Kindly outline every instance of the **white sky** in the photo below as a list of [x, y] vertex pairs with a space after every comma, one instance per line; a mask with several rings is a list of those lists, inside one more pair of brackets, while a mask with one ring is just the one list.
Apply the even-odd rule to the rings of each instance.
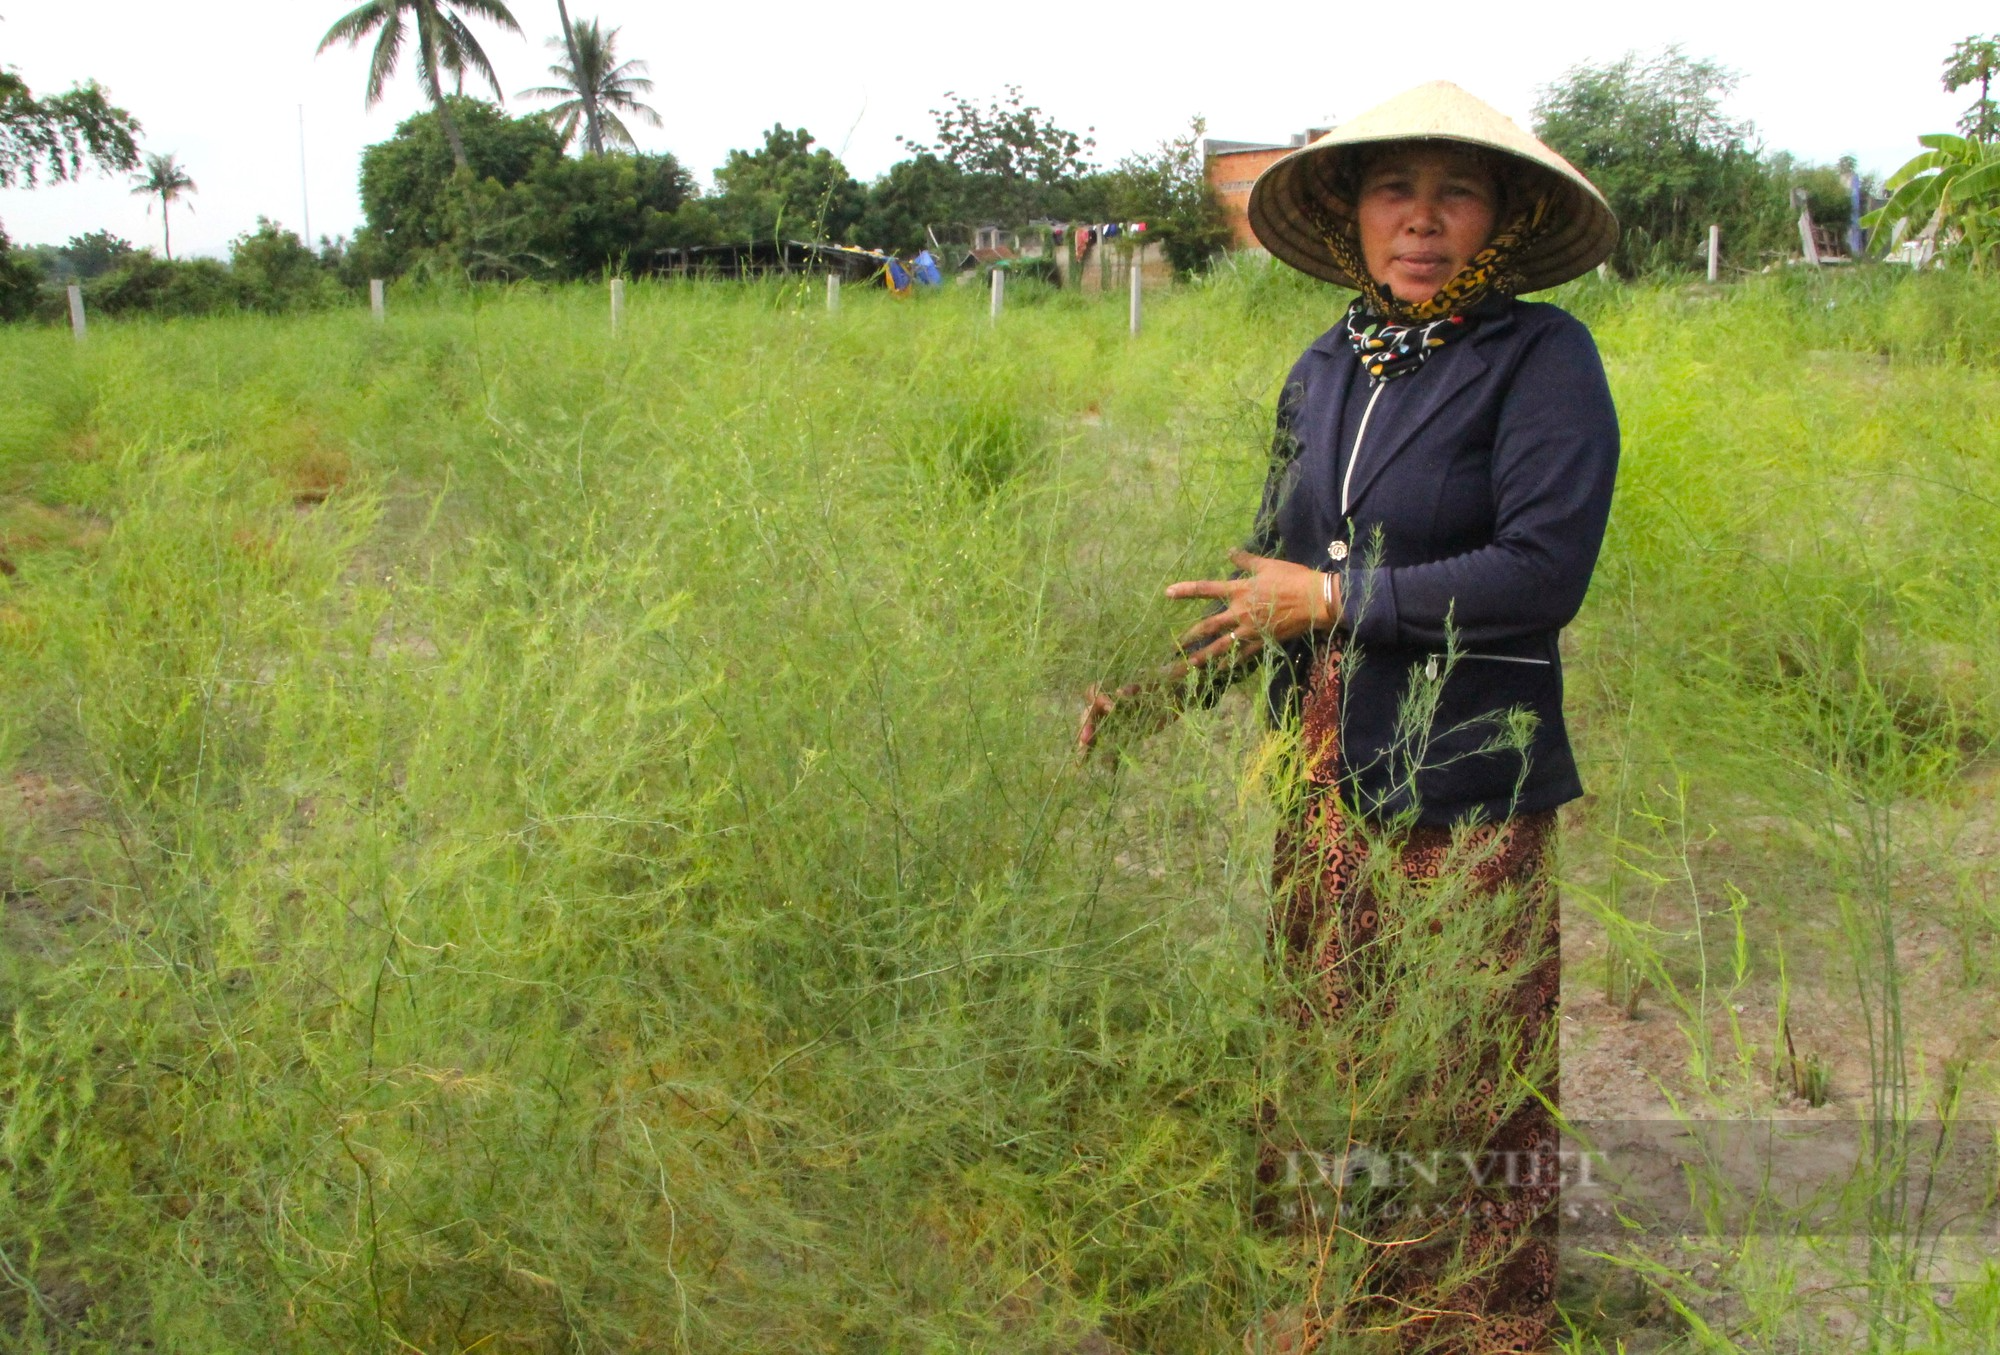
[[[1967, 98], [1942, 93], [1938, 72], [1951, 42], [2000, 27], [2000, 13], [1984, 0], [1942, 0], [1906, 8], [1751, 0], [1732, 5], [1422, 0], [1406, 8], [1344, 4], [1257, 6], [996, 5], [874, 8], [768, 0], [747, 6], [573, 0], [571, 13], [622, 27], [620, 54], [649, 61], [664, 128], [633, 128], [645, 150], [671, 150], [705, 182], [732, 147], [757, 145], [772, 122], [806, 126], [865, 180], [902, 156], [894, 135], [927, 136], [945, 89], [982, 97], [1012, 81], [1066, 127], [1095, 126], [1100, 161], [1157, 143], [1203, 112], [1213, 137], [1277, 141], [1308, 125], [1329, 125], [1427, 78], [1453, 79], [1527, 125], [1535, 91], [1573, 64], [1676, 44], [1734, 67], [1743, 77], [1731, 111], [1754, 119], [1768, 146], [1820, 161], [1856, 153], [1865, 169], [1889, 171], [1918, 150], [1917, 134], [1950, 129]], [[363, 109], [367, 50], [334, 49], [315, 59], [317, 39], [355, 0], [193, 0], [0, 0], [0, 59], [46, 95], [93, 76], [143, 122], [145, 149], [176, 153], [199, 184], [192, 215], [175, 208], [176, 254], [220, 254], [263, 213], [296, 230], [302, 224], [298, 112], [304, 111], [312, 233], [350, 233], [361, 223], [356, 184], [360, 151], [421, 105], [407, 68], [378, 107]], [[157, 247], [160, 221], [125, 183], [93, 177], [80, 184], [0, 192], [0, 221], [17, 242], [54, 243], [99, 227]], [[540, 43], [558, 27], [554, 0], [511, 0], [527, 38], [480, 28], [514, 113], [531, 106], [511, 96], [542, 79], [550, 55]]]

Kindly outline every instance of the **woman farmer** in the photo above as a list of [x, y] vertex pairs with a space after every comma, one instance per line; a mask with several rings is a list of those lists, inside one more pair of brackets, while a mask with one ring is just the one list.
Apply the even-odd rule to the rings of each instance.
[[[1308, 1028], [1384, 1014], [1380, 956], [1396, 943], [1398, 907], [1426, 890], [1491, 914], [1490, 951], [1475, 963], [1505, 977], [1490, 1047], [1444, 1059], [1466, 1093], [1451, 1103], [1451, 1132], [1533, 1164], [1501, 1197], [1469, 1198], [1457, 1231], [1384, 1232], [1374, 1328], [1394, 1330], [1404, 1348], [1524, 1352], [1549, 1348], [1554, 1324], [1557, 1076], [1552, 1072], [1560, 940], [1550, 875], [1556, 808], [1582, 793], [1563, 718], [1559, 633], [1581, 607], [1604, 533], [1618, 453], [1618, 426], [1601, 363], [1585, 326], [1558, 308], [1515, 298], [1584, 274], [1610, 253], [1618, 227], [1601, 194], [1572, 166], [1485, 103], [1442, 81], [1408, 91], [1268, 167], [1251, 191], [1250, 224], [1280, 261], [1360, 293], [1337, 324], [1305, 350], [1282, 388], [1273, 460], [1250, 544], [1232, 555], [1232, 578], [1171, 584], [1168, 597], [1213, 600], [1214, 609], [1181, 638], [1182, 658], [1151, 681], [1089, 694], [1078, 739], [1088, 750], [1106, 716], [1126, 704], [1199, 700], [1270, 658], [1269, 714], [1300, 729], [1307, 791], [1279, 835], [1272, 934]], [[1328, 1330], [1308, 1314], [1289, 1340], [1311, 1345]], [[1522, 1068], [1546, 1068], [1524, 1089]]]

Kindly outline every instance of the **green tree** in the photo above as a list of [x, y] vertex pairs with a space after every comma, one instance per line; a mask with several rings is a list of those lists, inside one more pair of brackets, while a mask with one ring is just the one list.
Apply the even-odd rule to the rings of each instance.
[[868, 188], [866, 201], [855, 231], [858, 240], [870, 246], [908, 252], [930, 246], [934, 235], [941, 238], [962, 233], [968, 222], [968, 176], [958, 168], [925, 150], [894, 164]]
[[447, 244], [470, 216], [453, 202], [456, 160], [462, 150], [468, 180], [509, 188], [527, 178], [542, 161], [561, 157], [562, 144], [556, 133], [539, 117], [510, 118], [486, 102], [448, 95], [445, 105], [461, 139], [456, 150], [449, 144], [439, 110], [416, 114], [399, 124], [392, 138], [364, 149], [360, 174], [361, 201], [366, 225], [355, 243], [359, 254], [385, 273], [401, 273], [421, 256]]
[[[18, 74], [0, 68], [0, 188], [33, 187], [44, 177], [55, 183], [76, 178], [88, 161], [106, 173], [130, 172], [138, 166], [137, 138], [141, 126], [131, 114], [111, 104], [103, 88], [91, 81], [60, 94], [38, 99]], [[15, 250], [0, 227], [0, 319], [20, 319], [32, 311], [42, 272]]]
[[110, 271], [135, 252], [131, 242], [104, 230], [71, 237], [63, 248], [61, 253], [70, 270], [81, 280], [93, 279]]
[[135, 195], [156, 197], [161, 201], [165, 259], [172, 262], [170, 219], [171, 204], [188, 194], [198, 192], [196, 184], [171, 153], [156, 153], [145, 156], [145, 170], [132, 190]]
[[1977, 84], [1979, 95], [1957, 124], [1964, 136], [1980, 142], [1990, 142], [2000, 137], [2000, 111], [1991, 96], [1991, 87], [1996, 74], [2000, 74], [2000, 35], [1973, 35], [1956, 44], [1945, 62], [1942, 82], [1945, 92], [1952, 93]]
[[137, 138], [141, 126], [131, 114], [111, 104], [103, 88], [91, 81], [63, 93], [38, 99], [18, 74], [0, 69], [0, 187], [35, 186], [42, 177], [58, 182], [77, 177], [86, 161], [95, 163], [104, 173], [127, 173], [138, 168]]
[[1621, 238], [1612, 262], [1624, 273], [1695, 265], [1709, 224], [1718, 222], [1739, 258], [1783, 242], [1790, 208], [1755, 146], [1753, 125], [1727, 117], [1722, 102], [1735, 89], [1736, 75], [1714, 62], [1689, 57], [1676, 47], [1645, 60], [1631, 53], [1610, 64], [1577, 66], [1542, 91], [1534, 109], [1535, 134], [1592, 178], [1621, 220]]
[[362, 156], [361, 193], [366, 225], [335, 261], [347, 280], [420, 270], [460, 277], [590, 277], [612, 267], [644, 271], [661, 250], [711, 240], [714, 223], [701, 213], [694, 179], [674, 156], [615, 153], [568, 158], [559, 136], [540, 114], [511, 119], [485, 102], [453, 99], [470, 165], [465, 173], [456, 172], [438, 120], [430, 111], [407, 119], [389, 140], [367, 147]]
[[529, 228], [524, 248], [546, 261], [547, 272], [566, 278], [594, 277], [612, 271], [645, 271], [660, 250], [700, 241], [688, 239], [683, 209], [696, 200], [695, 181], [674, 156], [609, 153], [578, 158], [552, 157], [540, 161], [528, 179], [511, 190], [510, 199]]
[[1226, 213], [1209, 182], [1201, 144], [1207, 126], [1200, 116], [1193, 118], [1188, 133], [1161, 143], [1155, 151], [1127, 156], [1104, 178], [1109, 217], [1121, 220], [1144, 220], [1147, 224], [1147, 239], [1160, 241], [1175, 269], [1186, 274], [1200, 268], [1229, 243], [1232, 234]]
[[434, 106], [457, 168], [466, 168], [470, 162], [441, 75], [449, 70], [461, 86], [468, 67], [487, 80], [497, 98], [503, 97], [488, 57], [460, 11], [469, 16], [484, 18], [518, 34], [521, 29], [502, 0], [368, 0], [333, 24], [316, 49], [320, 54], [339, 41], [355, 47], [372, 33], [377, 36], [370, 63], [365, 104], [372, 106], [380, 100], [411, 32], [417, 40], [417, 76], [421, 90]]
[[913, 152], [932, 154], [965, 175], [965, 202], [978, 216], [1004, 220], [1024, 220], [1056, 199], [1052, 191], [1071, 186], [1094, 169], [1088, 154], [1096, 147], [1088, 127], [1082, 136], [1060, 127], [1036, 105], [1025, 104], [1020, 86], [1007, 85], [1004, 95], [990, 98], [983, 107], [951, 90], [945, 93], [946, 108], [929, 110], [935, 122], [935, 141], [928, 143], [898, 136], [897, 140]]
[[841, 241], [849, 238], [865, 207], [866, 193], [838, 158], [824, 148], [813, 150], [814, 137], [804, 128], [790, 130], [776, 124], [765, 134], [763, 147], [756, 151], [733, 150], [715, 175], [719, 194], [713, 205], [726, 238], [743, 241], [788, 237]]
[[549, 40], [548, 46], [567, 53], [567, 60], [552, 64], [548, 69], [560, 83], [523, 90], [518, 97], [561, 100], [539, 114], [556, 129], [566, 147], [580, 139], [587, 154], [604, 155], [607, 142], [635, 150], [637, 143], [619, 113], [627, 114], [653, 127], [663, 125], [657, 112], [636, 97], [651, 90], [654, 82], [640, 74], [647, 68], [643, 60], [618, 61], [616, 51], [617, 29], [601, 31], [597, 20], [578, 23], [562, 37]]

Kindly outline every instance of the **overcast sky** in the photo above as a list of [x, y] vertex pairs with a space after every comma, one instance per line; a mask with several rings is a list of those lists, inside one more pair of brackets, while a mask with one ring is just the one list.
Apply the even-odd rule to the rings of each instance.
[[[861, 7], [766, 0], [756, 5], [663, 5], [650, 0], [572, 0], [572, 14], [621, 27], [620, 54], [650, 62], [662, 129], [635, 128], [645, 149], [673, 151], [706, 183], [731, 147], [755, 146], [772, 122], [806, 126], [865, 180], [902, 156], [895, 135], [924, 136], [947, 88], [982, 97], [1012, 82], [1067, 127], [1094, 126], [1100, 161], [1156, 144], [1202, 113], [1217, 138], [1276, 141], [1308, 125], [1329, 125], [1426, 78], [1453, 79], [1527, 125], [1536, 90], [1575, 64], [1676, 44], [1734, 67], [1743, 77], [1731, 111], [1754, 120], [1767, 146], [1819, 161], [1855, 153], [1867, 170], [1888, 171], [1917, 151], [1916, 135], [1950, 128], [1967, 98], [1943, 94], [1938, 75], [1949, 45], [1972, 32], [2000, 29], [2000, 13], [1990, 1], [1944, 0], [1911, 8], [1773, 3], [1638, 5], [1560, 1], [1524, 6], [1430, 0], [1408, 6], [1248, 6]], [[45, 94], [93, 76], [143, 122], [145, 149], [176, 153], [199, 185], [191, 216], [176, 209], [175, 252], [219, 254], [262, 213], [296, 230], [303, 224], [299, 128], [303, 108], [307, 196], [314, 235], [350, 233], [361, 223], [356, 184], [360, 151], [421, 105], [407, 68], [380, 106], [363, 108], [367, 51], [337, 48], [315, 58], [317, 40], [349, 5], [339, 0], [205, 0], [170, 6], [154, 0], [0, 0], [0, 60]], [[123, 183], [94, 177], [76, 185], [0, 192], [0, 220], [17, 242], [58, 242], [99, 227], [157, 246], [159, 217]], [[510, 0], [527, 36], [479, 28], [514, 112], [533, 106], [512, 96], [542, 79], [552, 55], [541, 44], [558, 26], [554, 0]]]

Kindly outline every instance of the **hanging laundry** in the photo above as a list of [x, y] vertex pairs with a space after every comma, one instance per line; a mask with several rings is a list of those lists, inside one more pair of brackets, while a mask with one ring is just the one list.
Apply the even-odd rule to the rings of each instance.
[[1120, 234], [1121, 229], [1119, 225], [1115, 223], [1111, 223], [1103, 226], [1102, 233], [1104, 238], [1109, 239], [1114, 237]]
[[918, 284], [926, 286], [941, 286], [941, 271], [935, 258], [928, 249], [920, 251], [912, 262], [912, 270]]

